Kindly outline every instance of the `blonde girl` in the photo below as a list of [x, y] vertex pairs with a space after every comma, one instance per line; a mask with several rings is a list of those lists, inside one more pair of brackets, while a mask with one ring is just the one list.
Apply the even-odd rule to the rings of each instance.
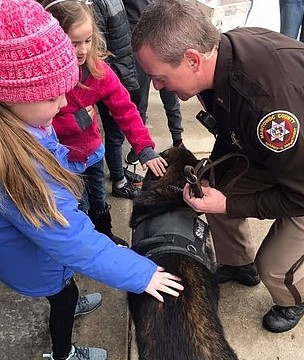
[[72, 345], [71, 340], [74, 317], [77, 312], [79, 293], [73, 278], [74, 271], [118, 289], [139, 293], [145, 291], [163, 301], [159, 290], [177, 296], [182, 287], [178, 282], [179, 279], [157, 267], [155, 263], [124, 247], [117, 246], [105, 235], [97, 232], [87, 215], [78, 209], [78, 199], [82, 191], [82, 184], [77, 176], [66, 169], [68, 150], [58, 142], [52, 126], [52, 119], [67, 103], [65, 94], [75, 86], [79, 79], [79, 70], [74, 48], [57, 21], [34, 0], [0, 0], [0, 281], [20, 294], [36, 297], [46, 297], [50, 304], [50, 330], [53, 348], [49, 358], [54, 360], [65, 359], [74, 360], [107, 359], [106, 351], [98, 348], [78, 347]]

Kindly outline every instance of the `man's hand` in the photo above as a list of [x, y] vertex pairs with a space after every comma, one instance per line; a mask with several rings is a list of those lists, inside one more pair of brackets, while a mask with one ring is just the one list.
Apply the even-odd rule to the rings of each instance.
[[197, 212], [206, 213], [226, 214], [226, 197], [219, 191], [209, 186], [203, 186], [201, 187], [203, 194], [203, 198], [196, 198], [190, 195], [190, 185], [186, 184], [183, 190], [183, 197], [185, 202]]

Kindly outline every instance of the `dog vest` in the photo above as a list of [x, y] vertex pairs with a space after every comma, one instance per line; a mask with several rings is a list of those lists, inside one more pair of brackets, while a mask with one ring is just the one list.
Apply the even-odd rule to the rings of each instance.
[[174, 253], [185, 255], [190, 257], [201, 263], [213, 272], [212, 267], [213, 261], [210, 255], [211, 251], [207, 247], [207, 242], [209, 239], [209, 225], [197, 216], [197, 214], [190, 208], [179, 209], [171, 211], [155, 216], [146, 218], [138, 224], [133, 233], [132, 248], [137, 252], [149, 258], [152, 258], [158, 255]]

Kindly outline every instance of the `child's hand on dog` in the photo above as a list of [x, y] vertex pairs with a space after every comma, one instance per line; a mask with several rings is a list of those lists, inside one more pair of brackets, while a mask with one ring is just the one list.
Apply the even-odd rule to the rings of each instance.
[[164, 297], [158, 292], [160, 291], [171, 295], [177, 297], [179, 296], [179, 292], [173, 289], [181, 291], [185, 288], [178, 282], [182, 280], [176, 276], [164, 271], [165, 269], [161, 267], [157, 267], [157, 271], [153, 275], [151, 280], [148, 286], [145, 291], [154, 297], [161, 302], [164, 302]]
[[142, 165], [142, 169], [145, 171], [149, 167], [156, 177], [157, 176], [163, 176], [166, 171], [166, 166], [168, 166], [166, 160], [159, 156], [160, 157], [157, 157], [147, 161], [146, 163]]

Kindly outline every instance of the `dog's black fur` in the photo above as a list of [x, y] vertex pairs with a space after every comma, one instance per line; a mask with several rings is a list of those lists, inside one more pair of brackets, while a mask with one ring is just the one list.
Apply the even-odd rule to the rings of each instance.
[[[237, 356], [227, 342], [217, 313], [218, 305], [219, 290], [213, 274], [206, 266], [190, 257], [182, 254], [169, 253], [156, 256], [153, 260], [168, 271], [182, 278], [184, 289], [178, 298], [164, 294], [165, 303], [161, 303], [146, 293], [138, 295], [132, 293], [128, 294], [129, 307], [135, 325], [136, 337], [139, 355], [139, 360], [238, 360]], [[197, 214], [183, 202], [182, 193], [173, 189], [183, 188], [186, 181], [184, 170], [185, 165], [195, 166], [198, 161], [190, 151], [180, 148], [170, 148], [161, 154], [168, 163], [167, 173], [158, 179], [149, 169], [144, 180], [141, 194], [135, 199], [130, 225], [134, 229], [133, 243], [138, 244], [146, 238], [157, 236], [166, 231], [169, 226], [171, 214], [181, 211], [180, 217], [174, 231], [185, 231], [184, 217], [196, 219]], [[155, 230], [149, 221], [157, 218], [161, 219], [166, 218]]]

